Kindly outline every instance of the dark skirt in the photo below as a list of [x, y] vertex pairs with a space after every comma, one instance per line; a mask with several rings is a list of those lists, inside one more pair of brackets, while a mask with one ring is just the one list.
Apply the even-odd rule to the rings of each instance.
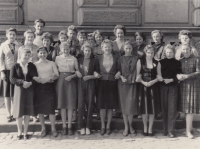
[[55, 83], [48, 83], [42, 84], [38, 83], [38, 85], [37, 83], [35, 88], [34, 105], [34, 109], [35, 115], [40, 114], [44, 114], [46, 115], [51, 114], [55, 114], [56, 104], [56, 98], [55, 87]]
[[139, 83], [137, 83], [137, 96], [139, 103], [139, 114], [157, 114], [161, 112], [161, 107], [160, 94], [160, 90], [159, 86], [160, 87], [159, 83], [155, 83], [155, 84], [149, 87], [145, 87], [143, 84]]
[[98, 109], [117, 109], [118, 107], [118, 96], [117, 81], [104, 80], [100, 80], [98, 81], [97, 96], [97, 105]]
[[77, 79], [75, 78], [70, 81], [66, 81], [65, 78], [69, 76], [75, 74], [73, 73], [60, 73], [59, 79], [58, 79], [56, 87], [57, 101], [57, 108], [60, 109], [68, 109], [73, 110], [77, 109], [77, 91]]
[[118, 86], [119, 98], [121, 110], [123, 114], [130, 115], [137, 115], [138, 113], [138, 104], [136, 96], [136, 83], [132, 84], [122, 84], [121, 78], [118, 82]]
[[34, 107], [33, 103], [34, 97], [34, 90], [33, 86], [30, 86], [30, 87], [26, 89], [21, 86], [20, 87], [15, 85], [14, 91], [13, 106], [13, 114], [14, 118], [18, 118], [23, 116], [26, 115], [30, 116], [34, 116]]
[[13, 85], [10, 81], [10, 70], [5, 70], [7, 71], [4, 71], [6, 76], [6, 80], [3, 80], [3, 97], [13, 97], [14, 93], [14, 83]]

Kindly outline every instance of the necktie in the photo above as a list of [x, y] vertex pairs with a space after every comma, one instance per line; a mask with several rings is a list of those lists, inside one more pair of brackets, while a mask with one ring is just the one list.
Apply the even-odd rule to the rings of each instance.
[[15, 44], [14, 43], [10, 43], [9, 46], [10, 49], [12, 53], [13, 55], [15, 51]]

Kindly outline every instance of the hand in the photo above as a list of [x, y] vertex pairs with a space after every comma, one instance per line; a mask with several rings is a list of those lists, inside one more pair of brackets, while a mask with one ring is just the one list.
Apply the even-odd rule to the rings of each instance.
[[164, 79], [165, 84], [167, 84], [173, 82], [173, 79]]
[[84, 76], [83, 79], [85, 81], [89, 80], [90, 79], [89, 76]]
[[76, 71], [76, 75], [80, 78], [82, 77], [82, 74], [78, 71]]
[[72, 77], [70, 76], [69, 76], [64, 79], [67, 81], [71, 81]]
[[1, 80], [6, 80], [6, 76], [4, 72], [1, 72]]
[[125, 77], [121, 76], [122, 83], [123, 82], [127, 82], [127, 79]]
[[178, 80], [182, 81], [188, 78], [188, 75], [181, 74], [177, 74], [177, 76]]
[[120, 77], [120, 72], [118, 72], [117, 74], [116, 72], [115, 79], [119, 79]]
[[141, 81], [143, 82], [141, 82], [144, 86], [148, 87], [148, 82]]
[[41, 83], [41, 78], [37, 77], [34, 79], [34, 80], [39, 83]]
[[24, 81], [23, 84], [24, 89], [25, 88], [29, 88], [32, 84], [32, 82], [30, 82]]
[[142, 81], [141, 74], [139, 74], [136, 78], [136, 82], [141, 82]]
[[41, 79], [40, 83], [43, 84], [47, 83], [48, 81], [49, 83], [51, 78], [41, 78]]
[[157, 77], [158, 81], [162, 82], [163, 80], [163, 78], [161, 76], [157, 75]]
[[95, 72], [94, 73], [95, 78], [100, 78], [101, 76], [99, 73]]
[[154, 81], [149, 81], [151, 82], [147, 82], [147, 87], [149, 87], [153, 85], [154, 83]]

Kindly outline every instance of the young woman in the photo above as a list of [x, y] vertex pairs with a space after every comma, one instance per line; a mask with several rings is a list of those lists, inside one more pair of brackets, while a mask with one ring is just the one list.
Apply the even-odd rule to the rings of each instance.
[[[106, 133], [109, 135], [111, 132], [110, 125], [112, 118], [113, 109], [117, 109], [118, 107], [118, 98], [117, 83], [117, 79], [119, 79], [120, 75], [119, 71], [118, 73], [117, 61], [117, 57], [112, 55], [112, 41], [111, 41], [107, 39], [103, 41], [101, 46], [104, 53], [103, 55], [98, 57], [100, 70], [100, 74], [99, 74], [96, 76], [101, 78], [98, 81], [97, 100], [97, 106], [99, 110], [100, 108], [101, 126], [101, 135], [103, 135]], [[107, 114], [107, 124], [105, 127], [105, 122], [106, 112]]]
[[[158, 114], [160, 111], [160, 101], [159, 86], [157, 76], [157, 70], [158, 60], [157, 62], [154, 58], [154, 49], [151, 45], [147, 45], [144, 50], [145, 52], [145, 56], [137, 61], [137, 77], [136, 81], [139, 82], [137, 93], [138, 93], [138, 98], [140, 107], [139, 112], [142, 116], [144, 127], [143, 135], [145, 136], [150, 135], [148, 136], [153, 136], [153, 126], [155, 114]], [[147, 124], [149, 120], [149, 127]]]
[[0, 67], [1, 77], [3, 89], [3, 95], [6, 109], [7, 117], [7, 121], [10, 122], [14, 120], [12, 113], [13, 114], [12, 108], [13, 108], [12, 104], [14, 92], [14, 86], [10, 81], [9, 76], [10, 78], [10, 70], [12, 65], [17, 62], [17, 60], [18, 50], [21, 45], [16, 41], [17, 30], [13, 28], [9, 28], [11, 29], [6, 30], [6, 34], [7, 40], [1, 44], [0, 49]]
[[92, 49], [89, 43], [87, 41], [82, 47], [82, 52], [83, 50], [84, 57], [79, 59], [78, 62], [79, 70], [82, 76], [82, 77], [78, 79], [78, 126], [81, 130], [80, 134], [82, 135], [87, 134], [88, 136], [91, 132], [90, 130], [92, 121], [92, 117], [94, 105], [94, 99], [96, 91], [95, 92], [96, 86], [96, 77], [94, 76], [94, 72], [100, 73], [99, 72], [98, 60], [94, 58], [92, 53]]
[[129, 130], [131, 134], [135, 134], [135, 131], [132, 126], [133, 115], [137, 115], [138, 113], [138, 105], [136, 97], [136, 81], [135, 83], [136, 75], [136, 65], [138, 58], [138, 57], [134, 55], [133, 57], [132, 52], [133, 49], [131, 43], [128, 41], [126, 41], [122, 47], [125, 53], [125, 55], [119, 58], [118, 65], [121, 76], [118, 82], [118, 89], [120, 102], [120, 106], [122, 111], [125, 127], [125, 129], [123, 133], [124, 136], [127, 136], [129, 134]]
[[175, 47], [169, 44], [167, 44], [164, 50], [166, 58], [159, 61], [157, 69], [158, 76], [157, 77], [159, 81], [161, 81], [160, 85], [161, 95], [162, 118], [163, 120], [164, 133], [165, 137], [166, 135], [171, 138], [175, 137], [174, 130], [177, 113], [178, 99], [178, 80], [176, 76], [176, 75], [181, 73], [181, 64], [178, 60], [174, 59], [175, 49]]
[[34, 63], [37, 69], [38, 75], [38, 77], [34, 77], [34, 79], [37, 83], [35, 89], [34, 105], [35, 115], [39, 115], [40, 122], [42, 127], [41, 135], [42, 137], [46, 136], [46, 129], [44, 119], [44, 115], [49, 115], [49, 117], [51, 124], [51, 126], [52, 134], [55, 138], [58, 134], [55, 127], [55, 119], [56, 99], [56, 95], [54, 81], [57, 80], [59, 75], [58, 72], [57, 68], [54, 62], [46, 59], [47, 57], [48, 51], [46, 47], [41, 47], [37, 50], [39, 61], [35, 63]]
[[[67, 129], [68, 127], [68, 135], [73, 135], [72, 125], [72, 121], [73, 111], [77, 109], [77, 80], [75, 79], [77, 76], [75, 72], [78, 71], [78, 65], [77, 60], [74, 56], [70, 55], [70, 45], [66, 42], [62, 42], [60, 46], [60, 49], [62, 53], [62, 55], [57, 56], [55, 62], [58, 68], [60, 74], [59, 78], [57, 82], [56, 90], [57, 94], [57, 109], [61, 109], [61, 114], [63, 125], [62, 134], [65, 135], [67, 134]], [[66, 125], [66, 108], [68, 111], [68, 126], [67, 128]]]
[[199, 58], [194, 57], [191, 47], [188, 45], [182, 45], [181, 48], [182, 53], [181, 53], [183, 56], [184, 57], [180, 60], [181, 64], [182, 73], [176, 76], [181, 81], [180, 84], [180, 91], [181, 107], [181, 111], [185, 113], [186, 115], [186, 136], [191, 139], [195, 137], [191, 133], [193, 129], [192, 122], [193, 124], [193, 118], [194, 114], [199, 114], [200, 112], [200, 97], [199, 99], [200, 88], [198, 78], [199, 80]]
[[95, 38], [96, 46], [95, 45], [93, 53], [96, 58], [101, 55], [103, 54], [103, 52], [101, 48], [101, 44], [103, 40], [103, 33], [101, 31], [97, 30], [93, 32], [94, 38]]
[[30, 116], [34, 116], [34, 109], [33, 105], [34, 93], [34, 82], [33, 78], [38, 76], [36, 68], [34, 64], [28, 61], [31, 55], [31, 51], [28, 49], [23, 49], [21, 52], [21, 57], [18, 63], [14, 64], [11, 69], [10, 79], [11, 83], [15, 84], [14, 94], [13, 101], [13, 115], [17, 122], [18, 133], [17, 138], [20, 140], [22, 137], [22, 124], [23, 118], [22, 118], [24, 115], [24, 131], [23, 136], [24, 134], [24, 139], [28, 139], [27, 131], [28, 133], [28, 128]]
[[42, 36], [45, 25], [45, 21], [41, 19], [37, 19], [37, 21], [36, 19], [34, 23], [35, 33], [35, 38], [33, 42], [33, 43], [39, 47], [42, 47], [43, 45], [42, 40]]
[[135, 38], [136, 46], [133, 47], [133, 53], [132, 51], [133, 55], [137, 55], [139, 59], [140, 58], [143, 57], [145, 53], [144, 52], [144, 48], [147, 46], [144, 44], [145, 36], [142, 34], [144, 33], [138, 32], [135, 33]]

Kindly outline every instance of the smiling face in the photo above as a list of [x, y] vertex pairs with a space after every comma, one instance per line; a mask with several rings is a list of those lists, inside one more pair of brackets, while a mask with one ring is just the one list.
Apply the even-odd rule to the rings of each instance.
[[98, 45], [100, 45], [102, 43], [103, 37], [101, 35], [97, 34], [95, 34], [95, 40]]
[[65, 44], [62, 45], [62, 43], [60, 47], [61, 52], [65, 55], [69, 55], [70, 53], [70, 47]]
[[47, 55], [47, 51], [43, 50], [42, 50], [38, 52], [38, 58], [42, 60], [46, 60]]
[[42, 43], [43, 41], [43, 46], [46, 47], [50, 47], [51, 41], [49, 38], [45, 38], [47, 39], [43, 39], [43, 40]]
[[182, 35], [180, 36], [181, 44], [185, 45], [189, 45], [190, 39], [188, 36], [189, 35]]
[[190, 47], [186, 46], [182, 46], [182, 53], [186, 59], [187, 58], [191, 55]]
[[86, 40], [86, 36], [84, 35], [80, 35], [79, 37], [78, 35], [78, 40], [80, 44], [83, 44]]
[[143, 38], [140, 36], [136, 36], [136, 43], [138, 46], [142, 45], [143, 41]]
[[70, 39], [75, 39], [76, 37], [76, 32], [72, 30], [68, 30], [67, 35]]
[[166, 58], [169, 59], [173, 58], [174, 57], [174, 53], [173, 50], [168, 48], [168, 49], [165, 50]]
[[44, 28], [44, 24], [39, 22], [37, 22], [34, 26], [36, 30], [36, 33], [41, 34], [42, 33]]
[[153, 33], [152, 37], [154, 42], [157, 43], [161, 43], [161, 35], [158, 33]]
[[67, 41], [67, 36], [65, 35], [61, 35], [60, 34], [59, 39], [61, 43], [65, 41]]
[[92, 53], [91, 48], [87, 47], [84, 47], [83, 54], [84, 52], [84, 57], [86, 58], [90, 58], [91, 54]]
[[128, 56], [132, 55], [132, 51], [133, 49], [131, 45], [129, 44], [128, 44], [124, 46], [125, 55]]
[[154, 55], [154, 50], [152, 49], [148, 49], [146, 52], [146, 58], [151, 59], [153, 59]]
[[30, 58], [31, 54], [31, 52], [25, 52], [21, 53], [21, 55], [20, 60], [24, 62], [28, 62]]
[[115, 34], [116, 34], [117, 39], [121, 39], [120, 40], [124, 39], [124, 33], [122, 29], [117, 29]]
[[24, 42], [30, 45], [33, 44], [34, 38], [34, 34], [32, 33], [27, 33], [26, 38], [25, 37], [26, 42]]
[[108, 55], [111, 54], [112, 50], [112, 46], [108, 43], [104, 43], [102, 47], [102, 52], [103, 50], [104, 54]]
[[16, 39], [16, 33], [13, 31], [9, 31], [6, 35], [7, 39], [11, 42], [9, 43], [13, 43]]

